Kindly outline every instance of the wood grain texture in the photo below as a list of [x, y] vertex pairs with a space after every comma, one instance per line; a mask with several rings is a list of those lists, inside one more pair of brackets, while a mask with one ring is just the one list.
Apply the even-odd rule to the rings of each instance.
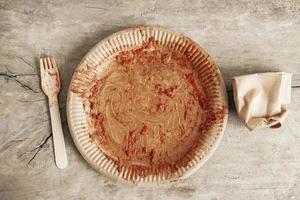
[[[99, 1], [95, 0], [83, 1], [50, 1], [0, 0], [0, 199], [148, 199], [299, 199], [300, 185], [300, 122], [300, 0], [286, 1], [277, 0], [267, 1], [252, 0], [234, 1], [178, 1], [138, 1]], [[94, 171], [79, 154], [70, 137], [66, 123], [65, 108], [67, 90], [73, 71], [86, 52], [99, 41], [114, 32], [128, 27], [146, 25], [161, 25], [185, 33], [201, 45], [218, 63], [225, 79], [230, 98], [230, 107], [229, 120], [223, 141], [211, 159], [191, 178], [170, 184], [146, 188], [137, 188], [113, 182]], [[292, 103], [289, 107], [290, 112], [287, 120], [282, 128], [275, 130], [259, 130], [250, 133], [237, 119], [231, 96], [230, 80], [233, 76], [264, 71], [285, 71], [293, 73]], [[63, 86], [60, 95], [60, 104], [69, 162], [69, 168], [62, 170], [57, 169], [54, 163], [49, 113], [45, 96], [41, 93], [37, 58], [46, 54], [52, 54], [58, 59]]]

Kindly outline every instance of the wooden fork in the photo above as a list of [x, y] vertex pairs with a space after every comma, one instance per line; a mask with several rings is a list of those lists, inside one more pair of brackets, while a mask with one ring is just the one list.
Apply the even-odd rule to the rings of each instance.
[[48, 96], [48, 100], [50, 109], [51, 121], [53, 137], [55, 160], [57, 167], [61, 169], [67, 167], [68, 163], [65, 146], [64, 138], [63, 134], [60, 114], [59, 109], [57, 96], [60, 90], [61, 86], [59, 75], [56, 63], [54, 57], [47, 57], [43, 58], [40, 58], [40, 62], [41, 82], [43, 92]]

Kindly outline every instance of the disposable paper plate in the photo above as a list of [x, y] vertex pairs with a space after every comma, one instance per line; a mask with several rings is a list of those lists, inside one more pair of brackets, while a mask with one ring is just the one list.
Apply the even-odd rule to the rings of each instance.
[[[68, 94], [67, 107], [67, 115], [69, 128], [73, 139], [78, 149], [87, 162], [96, 170], [107, 176], [124, 182], [138, 184], [147, 184], [174, 181], [189, 176], [205, 163], [215, 150], [221, 140], [227, 121], [228, 112], [227, 105], [227, 97], [223, 79], [217, 66], [209, 55], [197, 44], [185, 35], [160, 27], [154, 27], [144, 26], [142, 27], [129, 28], [115, 33], [101, 41], [87, 53], [76, 69], [71, 82]], [[193, 148], [185, 155], [188, 162], [183, 166], [178, 166], [174, 172], [167, 169], [153, 173], [138, 173], [133, 167], [127, 166], [120, 167], [103, 152], [96, 143], [91, 140], [89, 133], [90, 128], [88, 124], [86, 111], [84, 107], [82, 95], [90, 90], [93, 84], [92, 79], [85, 79], [77, 75], [83, 72], [97, 76], [101, 75], [118, 54], [125, 51], [139, 47], [151, 38], [158, 44], [180, 52], [188, 58], [193, 67], [197, 72], [201, 85], [205, 92], [206, 97], [209, 101], [210, 105], [208, 112], [209, 117], [213, 122], [206, 131], [199, 131], [199, 135]], [[75, 88], [81, 88], [79, 93], [73, 90]], [[222, 113], [224, 117], [218, 118]]]

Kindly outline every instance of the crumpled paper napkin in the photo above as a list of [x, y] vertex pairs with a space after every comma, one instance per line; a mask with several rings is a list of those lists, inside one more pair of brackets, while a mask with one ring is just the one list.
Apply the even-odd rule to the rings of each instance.
[[233, 94], [237, 113], [239, 117], [250, 131], [260, 127], [279, 128], [283, 123], [287, 115], [287, 104], [289, 104], [291, 100], [291, 84], [292, 74], [284, 72], [270, 72], [266, 73], [259, 73], [253, 74], [234, 77], [232, 81], [233, 90]]

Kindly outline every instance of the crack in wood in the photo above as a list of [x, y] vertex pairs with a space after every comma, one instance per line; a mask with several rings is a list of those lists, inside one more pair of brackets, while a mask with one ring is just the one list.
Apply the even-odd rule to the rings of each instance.
[[[0, 76], [2, 76], [9, 79], [14, 81], [18, 84], [23, 88], [27, 90], [31, 91], [35, 93], [39, 93], [40, 92], [36, 91], [28, 85], [22, 82], [15, 77], [24, 75], [26, 74], [12, 74], [5, 72], [6, 73], [0, 72]], [[27, 73], [26, 75], [28, 75]], [[35, 73], [34, 75], [36, 75]]]
[[38, 146], [31, 150], [31, 152], [32, 152], [36, 151], [35, 152], [34, 154], [28, 162], [27, 165], [28, 165], [33, 161], [40, 151], [52, 136], [52, 133], [46, 137]]
[[35, 71], [36, 71], [36, 68], [27, 61], [22, 57], [18, 56], [16, 56], [17, 58], [30, 67]]
[[240, 178], [240, 176], [239, 175], [235, 175], [231, 176], [225, 175], [225, 177], [231, 179], [235, 180]]
[[6, 144], [0, 149], [0, 153], [4, 152], [6, 150], [12, 146], [18, 143], [22, 142], [28, 138], [24, 138], [22, 139], [15, 139], [10, 141]]
[[13, 72], [8, 69], [7, 68], [7, 72], [0, 72], [0, 74], [6, 75], [12, 77], [16, 77], [14, 78], [21, 76], [37, 76], [40, 74], [34, 73], [20, 73], [18, 74]]
[[85, 8], [95, 9], [102, 10], [109, 10], [109, 9], [101, 7], [89, 6], [85, 6]]
[[46, 101], [46, 99], [44, 98], [42, 99], [29, 100], [25, 100], [17, 99], [17, 101], [27, 103], [35, 102], [42, 101]]
[[290, 188], [288, 187], [257, 187], [253, 188], [242, 188], [239, 190], [287, 190]]

